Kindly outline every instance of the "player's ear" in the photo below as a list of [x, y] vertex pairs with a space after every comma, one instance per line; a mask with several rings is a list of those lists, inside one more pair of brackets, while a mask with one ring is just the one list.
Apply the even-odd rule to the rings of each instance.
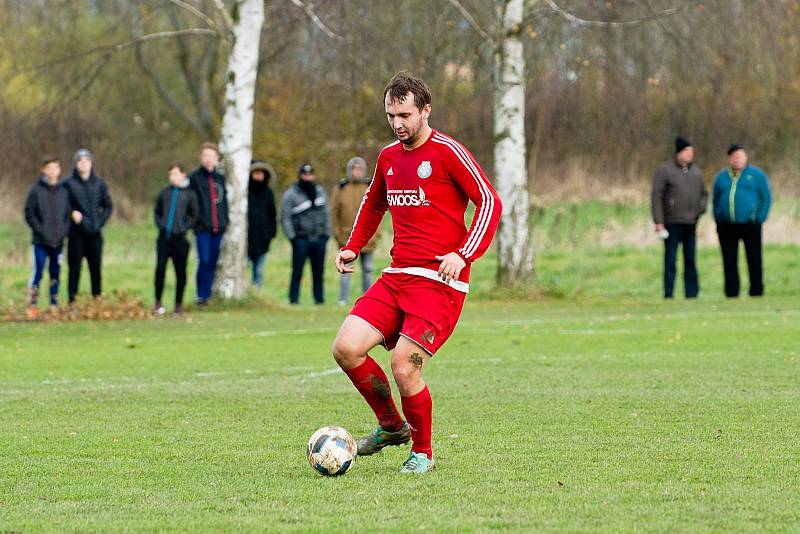
[[423, 107], [421, 115], [422, 114], [422, 119], [428, 119], [430, 115], [431, 111], [431, 104], [427, 104]]

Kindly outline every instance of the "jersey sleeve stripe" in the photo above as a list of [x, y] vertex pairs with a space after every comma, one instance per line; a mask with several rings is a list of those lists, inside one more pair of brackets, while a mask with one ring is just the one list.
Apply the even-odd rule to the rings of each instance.
[[461, 162], [474, 178], [479, 187], [483, 201], [480, 212], [476, 215], [477, 221], [472, 234], [460, 251], [467, 257], [471, 256], [477, 249], [482, 241], [489, 226], [490, 221], [494, 206], [494, 198], [485, 183], [477, 169], [466, 152], [456, 141], [437, 134], [433, 139], [451, 148]]

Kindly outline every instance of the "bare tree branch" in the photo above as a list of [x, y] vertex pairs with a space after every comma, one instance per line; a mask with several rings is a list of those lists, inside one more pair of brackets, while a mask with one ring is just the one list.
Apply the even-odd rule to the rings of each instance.
[[218, 36], [217, 32], [213, 30], [205, 28], [191, 28], [187, 29], [158, 32], [144, 35], [132, 40], [120, 43], [109, 45], [103, 45], [74, 54], [68, 56], [64, 56], [38, 65], [19, 69], [14, 72], [14, 75], [33, 70], [37, 70], [61, 63], [74, 60], [97, 53], [101, 53], [112, 54], [128, 47], [151, 41], [170, 38], [192, 35], [203, 35]]
[[228, 36], [232, 36], [234, 29], [234, 23], [222, 0], [213, 0], [214, 5], [220, 13], [223, 18], [226, 28]]
[[588, 27], [620, 27], [636, 25], [646, 21], [662, 17], [675, 15], [682, 11], [686, 5], [685, 3], [677, 7], [668, 9], [639, 18], [623, 21], [607, 21], [589, 20], [581, 18], [563, 9], [556, 4], [555, 0], [545, 0], [548, 5], [553, 11], [561, 16], [568, 21], [579, 26]]
[[204, 13], [195, 7], [182, 0], [170, 0], [170, 2], [179, 7], [191, 13], [202, 20], [212, 28], [216, 29], [222, 36], [222, 32], [216, 22]]
[[480, 25], [467, 9], [463, 6], [459, 0], [449, 0], [450, 3], [460, 12], [462, 16], [482, 39], [488, 43], [491, 47], [495, 47], [495, 41]]
[[342, 36], [337, 34], [326, 25], [314, 11], [310, 3], [305, 3], [301, 0], [292, 0], [293, 4], [304, 11], [306, 14], [321, 31], [330, 38], [340, 41], [346, 42], [350, 42], [353, 40], [351, 36]]

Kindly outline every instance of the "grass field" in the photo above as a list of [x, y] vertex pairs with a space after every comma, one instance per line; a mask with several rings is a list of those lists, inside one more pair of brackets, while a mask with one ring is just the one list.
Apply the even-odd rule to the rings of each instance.
[[[640, 304], [470, 304], [454, 337], [427, 369], [435, 407], [434, 437], [437, 471], [426, 477], [406, 478], [396, 472], [408, 451], [395, 449], [361, 460], [341, 479], [322, 479], [305, 463], [305, 441], [317, 427], [335, 422], [358, 434], [373, 426], [368, 409], [328, 356], [332, 336], [345, 311], [332, 309], [195, 313], [186, 321], [1, 325], [0, 468], [0, 531], [139, 531], [232, 532], [270, 530], [323, 531], [385, 530], [479, 531], [492, 529], [593, 531], [790, 531], [800, 525], [798, 448], [800, 388], [800, 305], [796, 299], [775, 297], [743, 302]], [[382, 350], [375, 354], [385, 365], [388, 360]]]
[[[332, 305], [290, 307], [284, 304], [288, 269], [287, 247], [279, 240], [268, 263], [266, 291], [240, 305], [193, 310], [183, 319], [58, 323], [0, 323], [0, 532], [90, 532], [397, 531], [475, 532], [488, 530], [633, 532], [638, 531], [779, 532], [800, 530], [800, 416], [800, 246], [769, 244], [765, 249], [767, 297], [729, 301], [722, 298], [719, 254], [715, 247], [700, 247], [701, 300], [662, 302], [660, 296], [660, 250], [656, 247], [590, 246], [592, 224], [580, 220], [571, 240], [552, 242], [537, 256], [537, 283], [529, 293], [505, 293], [492, 290], [492, 256], [476, 265], [471, 293], [458, 330], [425, 371], [434, 399], [434, 447], [438, 470], [424, 477], [407, 478], [397, 472], [409, 449], [390, 449], [378, 456], [360, 459], [350, 473], [336, 480], [319, 477], [305, 462], [305, 441], [320, 425], [339, 424], [357, 435], [373, 427], [372, 414], [330, 357], [330, 342], [347, 310]], [[106, 287], [151, 301], [153, 235], [149, 227], [114, 225], [107, 231]], [[13, 224], [0, 226], [0, 302], [21, 305], [28, 271], [24, 232]], [[328, 270], [326, 295], [334, 300], [336, 276]], [[379, 348], [372, 355], [388, 368], [388, 355]]]

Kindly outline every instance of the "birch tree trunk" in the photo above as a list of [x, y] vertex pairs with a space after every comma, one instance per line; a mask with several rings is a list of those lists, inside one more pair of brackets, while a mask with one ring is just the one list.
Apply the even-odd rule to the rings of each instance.
[[500, 30], [500, 37], [495, 51], [493, 81], [494, 103], [494, 175], [496, 179], [498, 193], [503, 203], [504, 209], [499, 228], [498, 283], [504, 286], [512, 286], [529, 281], [533, 273], [533, 251], [529, 227], [529, 204], [525, 134], [525, 64], [522, 36], [524, 0], [495, 0], [495, 8]]
[[225, 233], [215, 281], [215, 289], [224, 299], [241, 298], [247, 290], [247, 191], [252, 150], [255, 96], [260, 37], [264, 19], [264, 0], [234, 0], [230, 13], [233, 26], [233, 41], [228, 62], [224, 117], [222, 122], [220, 147], [225, 163], [226, 188], [229, 208], [229, 224]]

